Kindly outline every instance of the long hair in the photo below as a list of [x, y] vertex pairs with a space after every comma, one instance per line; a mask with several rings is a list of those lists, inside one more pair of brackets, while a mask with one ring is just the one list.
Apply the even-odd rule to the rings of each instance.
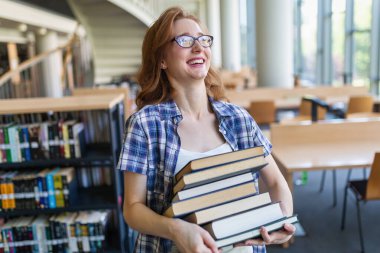
[[[166, 47], [172, 38], [173, 25], [176, 20], [183, 19], [191, 19], [201, 25], [199, 20], [195, 16], [185, 13], [180, 7], [171, 7], [162, 13], [158, 19], [154, 23], [147, 31], [144, 38], [142, 48], [142, 64], [137, 77], [137, 81], [141, 87], [141, 90], [136, 99], [136, 104], [139, 109], [148, 104], [156, 104], [167, 100], [171, 98], [171, 90], [169, 81], [164, 70], [161, 69], [161, 62], [163, 58]], [[216, 100], [221, 100], [225, 99], [224, 89], [220, 78], [216, 71], [211, 66], [205, 79], [207, 94]]]

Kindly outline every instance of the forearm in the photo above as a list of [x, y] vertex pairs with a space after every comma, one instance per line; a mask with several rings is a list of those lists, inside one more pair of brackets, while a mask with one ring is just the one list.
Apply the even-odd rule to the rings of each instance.
[[285, 215], [288, 216], [293, 214], [293, 201], [291, 193], [287, 185], [284, 186], [282, 183], [275, 183], [275, 184], [270, 187], [269, 186], [269, 191], [271, 198], [273, 202], [280, 201], [280, 204]]
[[291, 192], [285, 179], [279, 169], [275, 161], [271, 155], [266, 158], [268, 163], [267, 167], [262, 170], [263, 181], [264, 181], [269, 192], [273, 202], [277, 201], [281, 201], [281, 206], [284, 214], [288, 216], [293, 214], [293, 201]]
[[135, 203], [131, 205], [124, 207], [124, 216], [129, 226], [135, 230], [140, 232], [146, 234], [162, 237], [167, 239], [174, 240], [174, 235], [176, 234], [176, 230], [178, 221], [177, 219], [170, 218], [160, 215], [156, 213], [145, 205], [141, 203]]

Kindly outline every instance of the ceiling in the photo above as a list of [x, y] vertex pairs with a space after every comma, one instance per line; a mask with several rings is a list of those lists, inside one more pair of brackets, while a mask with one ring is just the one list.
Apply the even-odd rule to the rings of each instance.
[[23, 2], [29, 4], [38, 6], [38, 7], [46, 9], [71, 18], [75, 18], [73, 13], [70, 8], [66, 0], [18, 0], [19, 2]]

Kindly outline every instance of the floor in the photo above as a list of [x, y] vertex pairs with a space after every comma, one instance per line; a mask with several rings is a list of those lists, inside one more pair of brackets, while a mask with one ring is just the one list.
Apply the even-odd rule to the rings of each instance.
[[[285, 253], [289, 252], [294, 253], [314, 253], [318, 252], [351, 253], [361, 252], [358, 230], [357, 216], [354, 197], [349, 195], [347, 208], [346, 229], [342, 232], [340, 228], [343, 202], [344, 187], [347, 176], [347, 170], [339, 170], [337, 174], [337, 206], [333, 208], [332, 171], [326, 174], [325, 186], [323, 191], [319, 192], [322, 172], [318, 171], [308, 173], [308, 182], [304, 185], [296, 185], [294, 189], [294, 200], [295, 210], [305, 231], [306, 235], [296, 236], [293, 244], [288, 248], [283, 248], [277, 245], [268, 246], [268, 253]], [[365, 241], [366, 252], [380, 252], [380, 201], [371, 201], [361, 205], [363, 230]], [[350, 178], [363, 178], [363, 169], [354, 169]]]

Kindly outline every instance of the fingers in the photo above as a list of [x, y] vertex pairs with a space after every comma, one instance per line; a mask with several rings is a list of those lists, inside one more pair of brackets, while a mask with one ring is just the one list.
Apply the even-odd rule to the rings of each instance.
[[290, 233], [290, 234], [294, 234], [296, 230], [296, 227], [294, 225], [287, 223], [285, 224], [284, 225], [284, 230]]
[[234, 244], [234, 247], [240, 246], [255, 245], [260, 245], [279, 244], [284, 243], [289, 240], [296, 230], [296, 228], [294, 225], [286, 223], [285, 225], [284, 223], [283, 229], [269, 234], [268, 230], [264, 227], [260, 227], [260, 232], [262, 239], [257, 238], [253, 239], [245, 240], [246, 241], [240, 243]]
[[201, 234], [205, 245], [210, 249], [212, 253], [217, 253], [219, 252], [216, 244], [215, 241], [207, 231], [203, 231], [202, 234]]
[[260, 232], [264, 242], [267, 244], [271, 244], [273, 239], [271, 239], [271, 237], [268, 232], [266, 228], [265, 227], [261, 227], [260, 230]]
[[239, 246], [248, 246], [259, 245], [263, 245], [266, 243], [261, 239], [249, 239], [245, 241], [243, 242], [245, 243], [239, 243], [234, 245], [234, 247]]

